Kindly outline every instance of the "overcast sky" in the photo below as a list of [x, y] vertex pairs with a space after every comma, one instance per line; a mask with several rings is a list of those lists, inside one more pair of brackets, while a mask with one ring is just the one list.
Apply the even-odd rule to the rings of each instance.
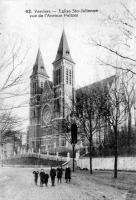
[[[82, 86], [100, 80], [113, 74], [113, 70], [110, 69], [103, 66], [99, 66], [96, 58], [100, 56], [106, 56], [103, 52], [87, 42], [92, 38], [108, 38], [108, 34], [113, 31], [110, 27], [105, 26], [103, 22], [103, 15], [112, 11], [120, 9], [120, 0], [53, 0], [0, 0], [0, 16], [1, 22], [0, 26], [1, 38], [0, 44], [3, 48], [7, 43], [12, 45], [17, 40], [21, 39], [23, 48], [22, 49], [22, 54], [25, 49], [29, 48], [29, 52], [27, 56], [26, 60], [24, 64], [28, 71], [29, 72], [26, 81], [29, 86], [29, 77], [32, 71], [33, 65], [35, 61], [38, 47], [40, 47], [42, 54], [44, 62], [48, 74], [52, 79], [52, 63], [55, 58], [63, 28], [64, 27], [69, 45], [71, 53], [73, 59], [76, 64], [75, 69], [75, 77], [76, 87]], [[38, 18], [30, 18], [29, 14], [24, 11], [29, 9], [34, 10], [55, 10], [58, 14], [58, 9], [76, 9], [80, 10], [81, 9], [98, 10], [98, 12], [84, 13], [79, 13], [78, 17], [54, 17], [46, 18], [48, 17]], [[28, 108], [26, 108], [25, 115], [28, 116]]]

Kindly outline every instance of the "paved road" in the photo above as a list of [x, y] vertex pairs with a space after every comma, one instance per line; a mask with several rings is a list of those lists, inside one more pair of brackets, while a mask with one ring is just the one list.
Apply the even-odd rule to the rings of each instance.
[[55, 187], [52, 187], [50, 181], [49, 182], [49, 186], [47, 187], [40, 187], [38, 181], [38, 186], [34, 185], [33, 175], [32, 173], [33, 169], [17, 168], [0, 168], [0, 200], [124, 200], [126, 199], [127, 191], [125, 190], [121, 190], [117, 188], [102, 183], [103, 178], [101, 178], [99, 183], [99, 178], [94, 176], [90, 176], [89, 174], [80, 173], [76, 173], [72, 174], [72, 180], [70, 184], [65, 183], [64, 177], [61, 184], [56, 183]]

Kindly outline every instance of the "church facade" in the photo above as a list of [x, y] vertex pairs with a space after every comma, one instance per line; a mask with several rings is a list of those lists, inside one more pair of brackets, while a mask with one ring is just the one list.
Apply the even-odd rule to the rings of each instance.
[[38, 51], [35, 63], [33, 67], [33, 71], [30, 77], [30, 115], [28, 131], [28, 142], [29, 148], [34, 150], [36, 152], [40, 151], [43, 152], [47, 152], [47, 150], [52, 151], [60, 151], [64, 149], [68, 144], [64, 136], [63, 131], [63, 119], [68, 115], [68, 110], [72, 107], [75, 89], [74, 88], [75, 83], [74, 74], [74, 68], [75, 64], [71, 56], [71, 53], [68, 44], [66, 36], [64, 30], [63, 32], [60, 41], [56, 57], [53, 63], [53, 81], [51, 82], [47, 73], [43, 60], [40, 49]]
[[[45, 67], [40, 49], [38, 51], [36, 59], [30, 79], [30, 115], [28, 131], [28, 143], [29, 149], [33, 149], [34, 152], [38, 152], [40, 149], [40, 152], [45, 153], [48, 151], [53, 153], [58, 152], [65, 152], [72, 147], [66, 139], [66, 130], [64, 126], [64, 120], [71, 112], [74, 108], [74, 102], [77, 95], [82, 92], [88, 91], [91, 96], [92, 91], [102, 86], [105, 87], [105, 85], [111, 85], [114, 79], [114, 75], [108, 78], [93, 84], [75, 90], [75, 74], [74, 70], [75, 64], [72, 58], [70, 50], [68, 44], [65, 32], [63, 31], [60, 41], [56, 57], [53, 63], [53, 81], [50, 81]], [[104, 140], [104, 136], [99, 129], [94, 136], [94, 143], [98, 143]], [[87, 145], [87, 141], [84, 140], [79, 142], [77, 146], [79, 149]], [[105, 129], [105, 132], [108, 132], [108, 129]]]

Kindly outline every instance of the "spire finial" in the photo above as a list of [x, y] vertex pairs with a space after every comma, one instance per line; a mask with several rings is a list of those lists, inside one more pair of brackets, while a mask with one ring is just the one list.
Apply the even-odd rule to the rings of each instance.
[[40, 35], [38, 35], [38, 48], [40, 51]]
[[61, 59], [65, 59], [70, 61], [74, 63], [71, 56], [70, 51], [67, 40], [66, 35], [63, 27], [63, 30], [60, 41], [56, 57], [54, 62], [53, 63]]
[[62, 18], [63, 22], [62, 20], [63, 25], [62, 23], [63, 31], [61, 32], [64, 32], [64, 26], [65, 28], [64, 19], [64, 14], [63, 16], [63, 20]]
[[33, 73], [35, 74], [39, 73], [37, 74], [41, 74], [47, 77], [48, 79], [49, 75], [48, 77], [44, 64], [41, 52], [40, 47], [39, 46], [38, 50], [35, 62], [33, 69]]

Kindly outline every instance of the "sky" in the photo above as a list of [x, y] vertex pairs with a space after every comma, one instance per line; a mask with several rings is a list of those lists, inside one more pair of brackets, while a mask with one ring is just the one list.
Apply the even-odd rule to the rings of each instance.
[[[11, 46], [21, 40], [22, 50], [22, 55], [29, 49], [28, 53], [24, 62], [20, 67], [20, 70], [26, 69], [26, 81], [28, 92], [29, 90], [29, 77], [32, 72], [33, 67], [38, 49], [40, 47], [42, 54], [46, 70], [52, 80], [52, 72], [53, 68], [52, 63], [55, 58], [63, 28], [65, 29], [66, 34], [68, 42], [72, 57], [75, 63], [75, 78], [76, 88], [95, 82], [111, 75], [115, 72], [111, 69], [100, 65], [99, 66], [97, 58], [101, 56], [106, 57], [106, 54], [102, 50], [95, 47], [90, 43], [91, 38], [105, 38], [105, 41], [108, 40], [108, 35], [114, 30], [110, 27], [105, 25], [103, 19], [105, 15], [115, 10], [119, 9], [120, 0], [59, 0], [48, 0], [44, 1], [40, 0], [0, 0], [0, 33], [1, 31], [0, 40], [0, 46], [4, 49], [7, 45], [11, 45]], [[94, 10], [98, 9], [98, 12], [80, 13], [79, 12], [78, 17], [31, 17], [27, 10], [31, 10], [31, 15], [34, 15], [35, 10], [56, 11], [56, 14], [60, 14], [59, 9], [62, 11], [64, 9], [72, 11], [74, 9], [79, 10], [83, 9]], [[29, 111], [29, 107], [16, 111], [20, 114], [28, 119]], [[26, 128], [28, 124], [28, 120], [25, 126]]]

